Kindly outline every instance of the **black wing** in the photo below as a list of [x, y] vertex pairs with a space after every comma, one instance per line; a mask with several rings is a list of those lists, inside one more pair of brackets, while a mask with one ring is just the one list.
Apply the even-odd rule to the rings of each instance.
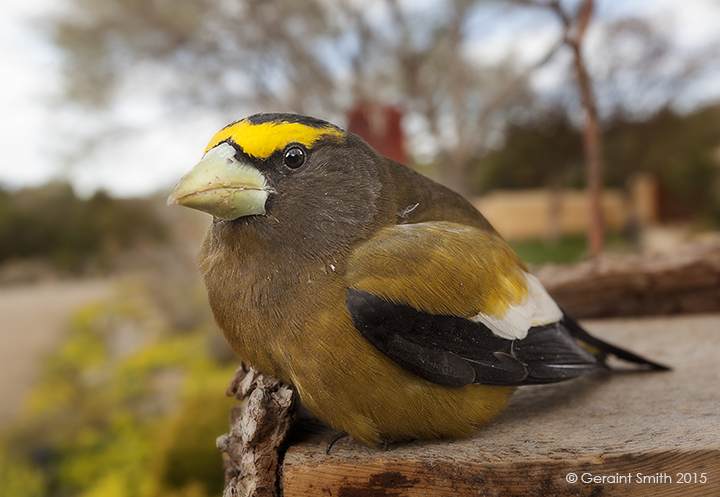
[[564, 313], [561, 323], [574, 338], [598, 349], [603, 357], [608, 354], [612, 354], [623, 360], [647, 366], [651, 369], [660, 370], [670, 370], [670, 368], [661, 364], [646, 359], [634, 353], [603, 341], [591, 335], [573, 319]]
[[531, 328], [526, 338], [519, 340], [509, 340], [497, 336], [486, 326], [461, 317], [432, 314], [420, 311], [410, 306], [389, 302], [371, 293], [350, 289], [346, 293], [346, 304], [356, 327], [369, 342], [405, 369], [433, 383], [448, 386], [463, 386], [473, 383], [492, 385], [513, 386], [556, 382], [607, 369], [603, 362], [578, 345], [561, 323]]

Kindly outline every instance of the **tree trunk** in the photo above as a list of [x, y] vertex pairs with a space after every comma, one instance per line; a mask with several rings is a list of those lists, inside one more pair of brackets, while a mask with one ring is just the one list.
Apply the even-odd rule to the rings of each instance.
[[574, 64], [580, 92], [581, 101], [585, 114], [583, 138], [586, 159], [589, 206], [589, 216], [588, 234], [589, 248], [593, 259], [597, 259], [603, 253], [604, 237], [602, 206], [602, 182], [603, 166], [601, 146], [601, 139], [595, 102], [591, 83], [584, 60], [582, 52], [582, 41], [594, 7], [594, 0], [585, 0], [580, 9], [577, 20], [577, 30], [574, 37], [568, 37], [568, 42], [574, 53]]

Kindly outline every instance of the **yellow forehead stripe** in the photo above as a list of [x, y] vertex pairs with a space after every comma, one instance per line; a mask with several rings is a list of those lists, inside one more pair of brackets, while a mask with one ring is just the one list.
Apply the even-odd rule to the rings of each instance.
[[227, 139], [231, 139], [242, 148], [244, 152], [254, 157], [262, 159], [269, 157], [273, 152], [291, 143], [299, 143], [310, 149], [318, 139], [327, 136], [341, 137], [345, 134], [336, 128], [329, 126], [319, 128], [309, 126], [299, 123], [277, 122], [270, 122], [259, 124], [253, 124], [245, 119], [226, 127], [219, 131], [212, 139], [206, 148], [205, 153]]

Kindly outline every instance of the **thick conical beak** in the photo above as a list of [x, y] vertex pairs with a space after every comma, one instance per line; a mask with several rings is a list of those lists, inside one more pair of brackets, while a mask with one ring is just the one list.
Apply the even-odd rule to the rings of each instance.
[[261, 172], [251, 165], [240, 162], [235, 157], [236, 150], [228, 143], [222, 143], [207, 152], [199, 163], [178, 182], [167, 200], [168, 205], [176, 204], [206, 212], [224, 220], [233, 220], [244, 216], [265, 214], [265, 203], [272, 190]]

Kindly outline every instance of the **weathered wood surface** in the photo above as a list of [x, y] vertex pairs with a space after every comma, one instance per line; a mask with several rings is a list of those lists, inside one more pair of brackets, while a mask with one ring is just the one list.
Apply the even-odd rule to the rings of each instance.
[[[393, 444], [387, 450], [366, 448], [349, 439], [341, 439], [327, 456], [324, 450], [333, 433], [325, 427], [292, 444], [285, 455], [282, 471], [284, 497], [311, 496], [373, 496], [528, 495], [532, 496], [601, 495], [707, 496], [720, 494], [720, 318], [720, 314], [585, 322], [588, 329], [596, 335], [673, 367], [671, 372], [638, 372], [629, 370], [553, 385], [521, 388], [513, 397], [508, 411], [469, 441]], [[582, 483], [583, 478], [605, 477], [606, 483]], [[570, 474], [576, 475], [580, 481], [569, 483]], [[679, 483], [680, 478], [690, 478], [691, 483]]]
[[228, 391], [228, 396], [234, 396], [240, 400], [248, 399], [243, 405], [236, 406], [231, 413], [230, 432], [217, 438], [217, 447], [223, 454], [225, 477], [225, 489], [222, 497], [275, 497], [281, 494], [281, 486], [279, 466], [281, 455], [296, 414], [296, 392], [272, 377], [267, 377], [243, 364], [236, 372]]
[[540, 268], [536, 273], [550, 293], [569, 314], [579, 319], [584, 318], [676, 314], [681, 313], [720, 312], [720, 242], [710, 245], [690, 246], [677, 253], [652, 256], [629, 255], [613, 258], [605, 258], [598, 262], [591, 261], [565, 266], [551, 266]]

